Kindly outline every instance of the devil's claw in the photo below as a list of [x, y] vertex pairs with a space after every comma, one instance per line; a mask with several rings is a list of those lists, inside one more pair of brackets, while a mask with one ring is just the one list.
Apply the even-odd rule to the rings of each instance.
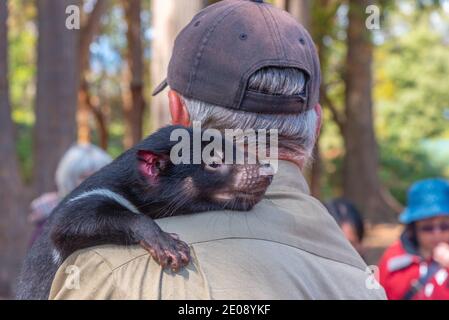
[[180, 240], [178, 235], [163, 232], [156, 235], [140, 241], [140, 245], [148, 251], [154, 260], [164, 268], [168, 267], [174, 271], [177, 271], [188, 264], [190, 260], [190, 250], [188, 245], [184, 242]]

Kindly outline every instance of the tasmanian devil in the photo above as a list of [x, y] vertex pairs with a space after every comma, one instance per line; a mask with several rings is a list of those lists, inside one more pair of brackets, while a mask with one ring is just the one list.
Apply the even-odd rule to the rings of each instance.
[[[34, 244], [25, 258], [17, 289], [17, 299], [47, 299], [53, 278], [58, 268], [67, 257], [76, 250], [102, 244], [132, 245], [139, 244], [149, 251], [154, 260], [162, 266], [176, 270], [188, 264], [190, 258], [188, 245], [179, 239], [177, 235], [164, 232], [152, 219], [204, 211], [227, 209], [244, 211], [249, 210], [261, 199], [271, 181], [273, 172], [266, 165], [258, 164], [229, 164], [221, 159], [195, 164], [191, 161], [187, 163], [175, 164], [170, 159], [171, 148], [179, 141], [171, 141], [170, 136], [174, 129], [183, 129], [193, 138], [193, 130], [177, 126], [169, 126], [160, 130], [121, 155], [109, 165], [87, 179], [61, 202], [53, 212], [41, 236]], [[189, 148], [190, 158], [192, 161], [194, 148]], [[201, 142], [201, 151], [206, 147], [205, 142]], [[226, 143], [223, 138], [222, 147]]]

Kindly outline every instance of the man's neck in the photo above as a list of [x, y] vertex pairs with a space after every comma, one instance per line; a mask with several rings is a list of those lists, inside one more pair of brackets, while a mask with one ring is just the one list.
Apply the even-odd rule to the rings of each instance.
[[306, 162], [306, 156], [305, 158], [304, 154], [292, 154], [292, 152], [285, 151], [281, 151], [280, 149], [278, 157], [280, 161], [281, 160], [291, 162], [298, 166], [301, 171], [304, 169]]

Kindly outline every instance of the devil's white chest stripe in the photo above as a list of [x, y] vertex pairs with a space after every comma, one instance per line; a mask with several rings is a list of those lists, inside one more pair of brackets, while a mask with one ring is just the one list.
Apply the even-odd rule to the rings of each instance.
[[128, 200], [121, 195], [110, 190], [106, 189], [95, 189], [93, 190], [87, 191], [69, 200], [68, 203], [80, 200], [94, 195], [108, 198], [118, 203], [129, 210], [130, 211], [137, 214], [140, 214], [140, 211]]
[[58, 250], [57, 249], [53, 249], [52, 253], [52, 257], [53, 263], [57, 265], [61, 264], [62, 260], [61, 256]]

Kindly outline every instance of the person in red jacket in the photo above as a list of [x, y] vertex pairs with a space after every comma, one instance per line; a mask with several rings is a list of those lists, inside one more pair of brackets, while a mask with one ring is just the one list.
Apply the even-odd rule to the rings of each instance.
[[442, 179], [428, 179], [416, 183], [409, 189], [407, 208], [400, 216], [400, 220], [406, 227], [399, 240], [386, 250], [379, 264], [379, 279], [386, 292], [388, 298], [394, 300], [449, 300], [449, 182]]

